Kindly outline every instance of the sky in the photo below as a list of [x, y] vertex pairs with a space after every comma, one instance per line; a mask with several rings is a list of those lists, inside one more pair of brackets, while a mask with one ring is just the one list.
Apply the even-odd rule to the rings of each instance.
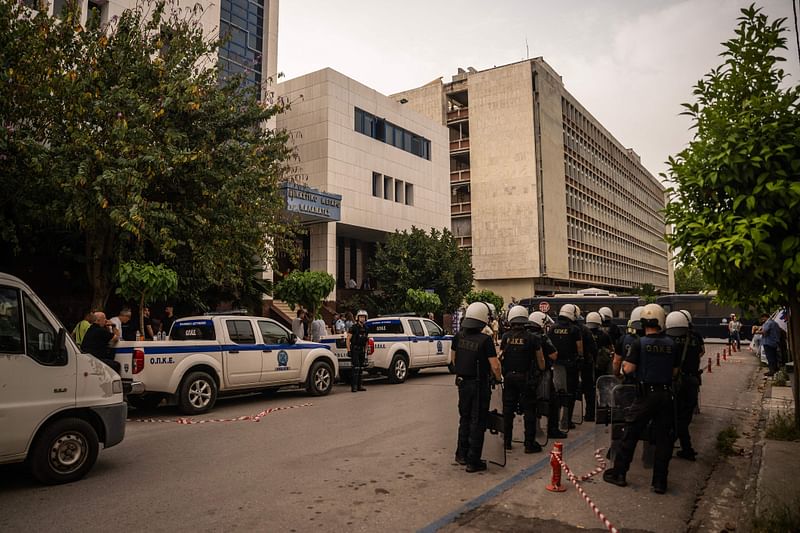
[[[386, 95], [426, 84], [440, 77], [447, 83], [459, 68], [473, 67], [480, 70], [540, 56], [560, 74], [567, 90], [625, 146], [634, 149], [654, 176], [666, 170], [666, 158], [681, 151], [691, 139], [690, 120], [680, 115], [682, 102], [692, 102], [692, 87], [705, 74], [722, 63], [720, 43], [733, 37], [739, 10], [752, 0], [526, 0], [402, 0], [281, 0], [279, 10], [278, 70], [287, 80], [328, 66]], [[787, 60], [783, 65], [794, 85], [800, 83], [800, 76], [791, 0], [761, 0], [758, 4], [770, 18], [786, 18], [788, 50], [782, 51]]]

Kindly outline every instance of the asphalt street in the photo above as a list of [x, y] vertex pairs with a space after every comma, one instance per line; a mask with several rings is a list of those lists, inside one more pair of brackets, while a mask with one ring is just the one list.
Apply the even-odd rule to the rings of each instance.
[[[0, 467], [0, 531], [196, 530], [201, 531], [417, 531], [455, 530], [536, 531], [548, 524], [568, 530], [603, 527], [572, 487], [559, 495], [543, 490], [550, 476], [547, 453], [524, 455], [519, 444], [510, 454], [505, 469], [492, 465], [484, 473], [468, 474], [453, 461], [457, 420], [457, 396], [452, 376], [445, 371], [425, 371], [400, 385], [389, 385], [385, 379], [367, 382], [368, 392], [352, 393], [341, 384], [327, 397], [313, 398], [300, 391], [283, 391], [268, 399], [258, 394], [221, 400], [214, 411], [195, 421], [250, 416], [271, 408], [312, 405], [270, 412], [258, 422], [241, 421], [178, 425], [179, 412], [167, 407], [143, 412], [132, 410], [125, 440], [119, 446], [102, 451], [95, 469], [81, 482], [55, 487], [40, 487], [21, 466]], [[714, 460], [713, 440], [738, 412], [749, 410], [757, 393], [751, 390], [757, 361], [744, 352], [703, 378], [702, 413], [697, 417], [696, 439], [700, 457], [697, 463], [672, 460], [669, 493], [660, 497], [649, 492], [649, 472], [637, 462], [628, 477], [631, 487], [619, 488], [597, 481], [586, 482], [585, 489], [617, 526], [650, 531], [684, 531]], [[594, 449], [605, 445], [605, 431], [587, 423], [569, 433], [565, 461], [578, 474], [593, 469]], [[141, 422], [149, 417], [169, 422]]]

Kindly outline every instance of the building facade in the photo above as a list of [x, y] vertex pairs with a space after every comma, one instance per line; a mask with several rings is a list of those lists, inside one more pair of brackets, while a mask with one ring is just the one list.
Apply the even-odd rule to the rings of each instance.
[[493, 290], [506, 299], [595, 287], [622, 292], [649, 282], [665, 292], [673, 287], [662, 211], [666, 199], [664, 186], [643, 166], [636, 152], [621, 145], [565, 88], [561, 78], [541, 57], [482, 71], [460, 69], [448, 84], [438, 80], [391, 97], [447, 126], [449, 135], [451, 200], [451, 228], [463, 247], [471, 251], [477, 287]]
[[[304, 199], [318, 203], [306, 210], [301, 218], [310, 233], [304, 244], [305, 268], [329, 273], [337, 279], [337, 291], [353, 285], [359, 288], [371, 288], [367, 266], [377, 243], [385, 240], [387, 234], [416, 227], [425, 229], [450, 227], [450, 192], [448, 130], [439, 120], [433, 120], [331, 69], [327, 68], [278, 84], [277, 93], [291, 103], [291, 109], [277, 117], [277, 126], [292, 133], [297, 152], [300, 184], [290, 187], [305, 187]], [[326, 210], [325, 204], [335, 204], [338, 197], [337, 211]]]

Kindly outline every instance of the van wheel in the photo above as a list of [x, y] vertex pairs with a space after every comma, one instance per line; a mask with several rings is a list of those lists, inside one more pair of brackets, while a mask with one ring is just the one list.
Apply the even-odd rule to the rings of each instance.
[[403, 353], [398, 353], [393, 358], [389, 369], [388, 376], [389, 383], [396, 384], [402, 383], [408, 378], [408, 357]]
[[32, 474], [39, 481], [46, 484], [60, 484], [79, 480], [90, 470], [96, 461], [99, 450], [99, 446], [97, 434], [93, 427], [87, 421], [77, 418], [64, 418], [48, 424], [37, 438], [29, 456], [29, 463]]
[[189, 374], [184, 378], [179, 389], [179, 407], [182, 413], [190, 415], [202, 414], [213, 408], [217, 397], [217, 386], [215, 381], [208, 373], [201, 371], [196, 371]]
[[330, 364], [324, 361], [315, 361], [312, 365], [308, 375], [306, 388], [308, 393], [317, 396], [321, 396], [329, 394], [332, 389], [334, 380], [334, 374], [333, 369]]

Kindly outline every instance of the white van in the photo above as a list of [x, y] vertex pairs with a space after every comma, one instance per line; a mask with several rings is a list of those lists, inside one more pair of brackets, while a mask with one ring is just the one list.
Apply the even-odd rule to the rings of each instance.
[[123, 400], [122, 380], [111, 368], [91, 355], [83, 354], [67, 333], [65, 328], [28, 286], [16, 277], [0, 272], [0, 464], [26, 461], [35, 477], [41, 482], [52, 484], [74, 481], [84, 476], [95, 463], [101, 441], [106, 448], [118, 444], [124, 437], [127, 405]]

